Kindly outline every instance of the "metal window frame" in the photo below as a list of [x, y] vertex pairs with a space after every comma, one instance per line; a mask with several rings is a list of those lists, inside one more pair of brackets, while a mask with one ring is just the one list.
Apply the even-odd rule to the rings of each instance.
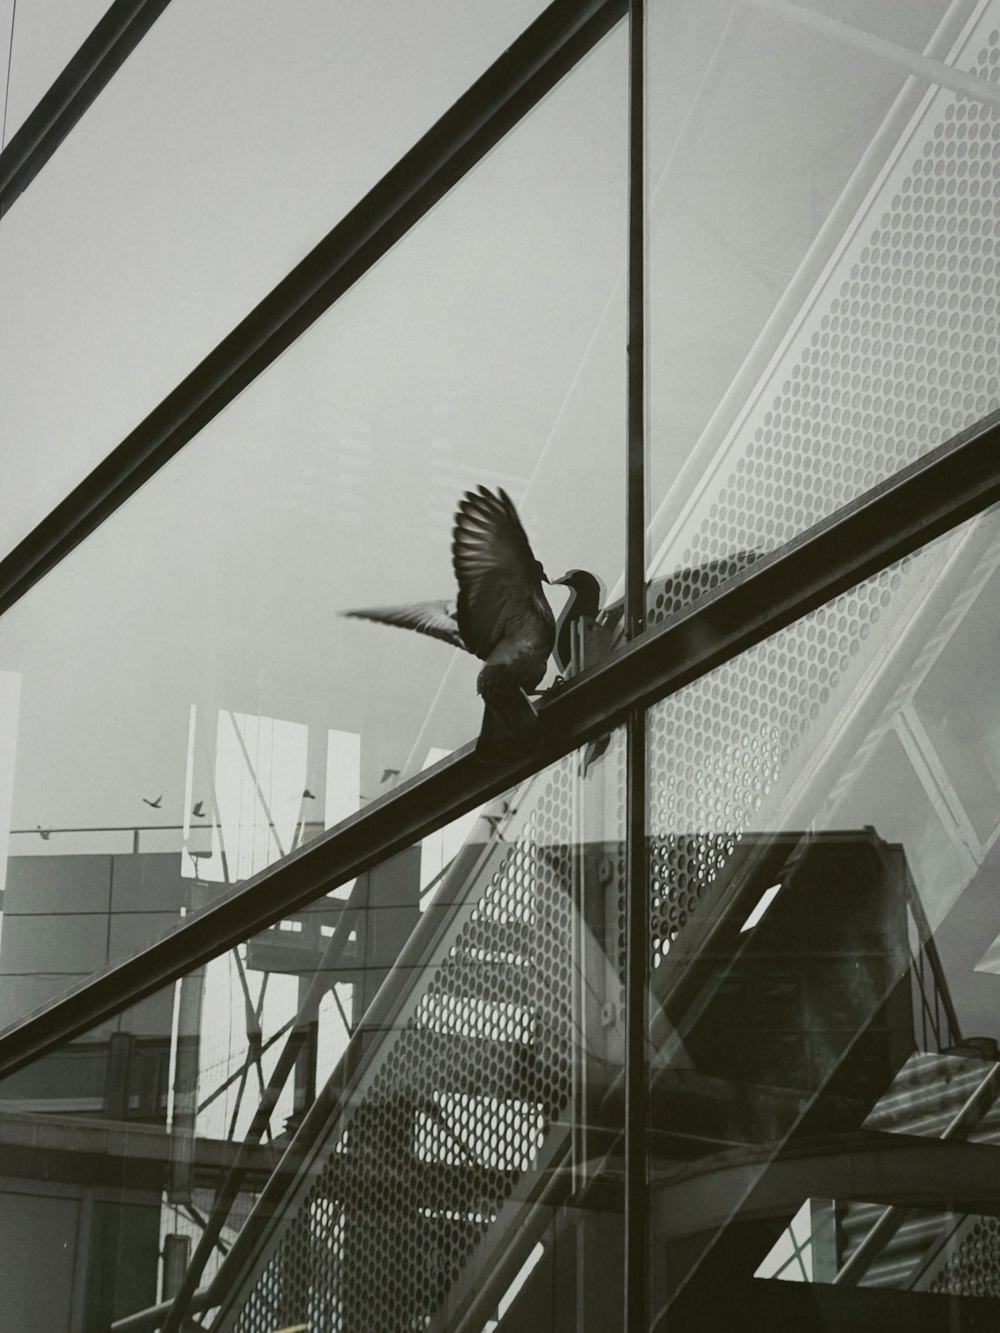
[[[624, 1156], [624, 1252], [622, 1297], [625, 1333], [646, 1333], [648, 1218], [646, 1147], [649, 1114], [646, 1005], [649, 946], [647, 823], [647, 727], [645, 711], [636, 706], [626, 719], [625, 822], [625, 967], [623, 1152]], [[646, 196], [646, 0], [629, 0], [628, 289], [625, 622], [630, 642], [642, 634], [646, 623], [648, 414], [647, 409], [647, 237], [648, 215]]]
[[[100, 973], [0, 1033], [0, 1077], [15, 1072], [518, 782], [616, 725], [627, 726], [628, 930], [626, 1111], [625, 1326], [632, 1333], [645, 1329], [648, 1223], [645, 1194], [645, 980], [648, 924], [645, 903], [646, 709], [1000, 500], [1000, 411], [958, 435], [651, 631], [643, 632], [646, 529], [644, 51], [645, 0], [556, 0], [327, 236], [111, 454], [0, 563], [0, 614], [108, 517], [345, 292], [458, 181], [628, 12], [630, 20], [629, 111], [629, 296], [626, 602], [629, 641], [615, 657], [575, 679], [542, 708], [543, 744], [531, 761], [484, 767], [470, 745], [228, 893], [133, 957]], [[0, 215], [23, 189], [170, 0], [118, 0], [0, 158]]]
[[124, 62], [167, 7], [171, 0], [115, 0], [0, 153], [0, 219], [5, 215], [42, 169]]

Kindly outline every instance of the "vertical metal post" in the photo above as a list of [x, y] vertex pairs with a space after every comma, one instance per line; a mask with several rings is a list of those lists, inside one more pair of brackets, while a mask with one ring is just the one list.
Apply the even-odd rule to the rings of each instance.
[[625, 1333], [646, 1333], [648, 1226], [648, 1205], [646, 1183], [648, 1092], [646, 1064], [648, 925], [646, 802], [646, 715], [635, 710], [627, 722], [627, 822], [625, 923], [627, 944], [626, 965], [624, 1155], [625, 1159]]
[[177, 1015], [175, 1067], [173, 1094], [173, 1114], [168, 1136], [167, 1198], [172, 1203], [190, 1203], [193, 1198], [195, 1145], [200, 1055], [200, 1042], [205, 976], [205, 968], [200, 968], [180, 979]]
[[645, 0], [629, 0], [629, 137], [628, 222], [627, 469], [625, 601], [627, 634], [632, 639], [645, 628], [646, 538], [646, 376], [646, 303], [645, 132]]
[[[626, 1333], [646, 1333], [648, 1224], [646, 1162], [648, 1105], [646, 1060], [646, 975], [649, 950], [646, 834], [647, 762], [645, 713], [634, 709], [627, 721], [626, 840], [626, 966], [624, 1155], [625, 1173], [624, 1326]], [[636, 637], [645, 628], [646, 544], [646, 330], [645, 83], [645, 0], [629, 0], [629, 100], [627, 442], [626, 559], [625, 597], [628, 638]]]

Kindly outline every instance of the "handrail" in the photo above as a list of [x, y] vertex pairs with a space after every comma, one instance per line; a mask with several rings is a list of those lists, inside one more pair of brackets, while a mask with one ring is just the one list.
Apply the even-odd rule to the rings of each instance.
[[6, 1076], [389, 857], [623, 721], [630, 710], [650, 706], [1000, 500], [1000, 415], [997, 411], [743, 571], [569, 683], [540, 708], [542, 742], [535, 755], [495, 765], [481, 764], [471, 743], [219, 898], [135, 955], [92, 977], [0, 1033], [0, 1077]]

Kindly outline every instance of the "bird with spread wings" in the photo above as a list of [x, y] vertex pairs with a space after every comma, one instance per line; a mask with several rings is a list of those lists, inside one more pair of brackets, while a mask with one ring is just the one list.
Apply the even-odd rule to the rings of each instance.
[[406, 605], [350, 610], [342, 614], [416, 630], [468, 651], [485, 662], [476, 684], [486, 708], [476, 754], [488, 762], [530, 753], [539, 744], [539, 721], [528, 694], [535, 691], [543, 678], [555, 640], [555, 621], [541, 585], [549, 581], [540, 562], [536, 559], [511, 499], [501, 487], [495, 494], [482, 486], [465, 494], [457, 507], [453, 531], [452, 564], [458, 586], [457, 601], [440, 600]]

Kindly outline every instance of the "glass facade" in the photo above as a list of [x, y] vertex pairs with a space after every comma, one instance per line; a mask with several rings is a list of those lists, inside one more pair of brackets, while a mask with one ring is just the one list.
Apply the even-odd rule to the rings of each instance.
[[[294, 22], [265, 1], [213, 4], [210, 16], [192, 0], [173, 0], [4, 221], [0, 305], [24, 311], [16, 329], [5, 322], [0, 338], [3, 394], [11, 433], [7, 454], [11, 480], [0, 509], [0, 551], [19, 540], [211, 350], [377, 181], [537, 14], [540, 0], [514, 0], [508, 4], [379, 1], [373, 14], [312, 0], [297, 4]], [[20, 41], [44, 53], [95, 2], [39, 5], [36, 0], [15, 13], [10, 102], [17, 105]]]
[[[616, 31], [369, 273], [167, 466], [0, 620], [3, 667], [18, 679], [10, 848], [17, 859], [159, 851], [178, 857], [178, 877], [227, 887], [264, 868], [476, 735], [475, 661], [444, 644], [338, 614], [352, 608], [451, 595], [450, 528], [456, 498], [478, 482], [509, 489], [520, 509], [553, 576], [575, 562], [580, 524], [588, 531], [588, 562], [610, 583], [622, 572], [624, 371], [617, 353], [624, 329], [626, 60], [622, 31]], [[140, 942], [93, 918], [93, 948], [69, 918], [38, 926], [69, 939], [76, 964], [0, 959], [0, 1017], [8, 1022], [82, 973], [117, 959]], [[142, 910], [145, 943], [198, 906], [189, 895], [159, 906], [159, 919], [123, 887], [111, 915]], [[6, 978], [14, 969], [49, 975], [44, 996]], [[78, 913], [69, 890], [47, 910]], [[63, 688], [69, 658], [75, 662], [72, 689]]]
[[[994, 631], [1000, 530], [992, 514], [880, 573], [649, 711], [652, 1031], [660, 1031], [650, 1069], [650, 1185], [652, 1326], [666, 1328], [761, 1326], [855, 1327], [936, 1328], [934, 1305], [944, 1294], [959, 1298], [939, 1326], [972, 1328], [1000, 1291], [993, 1280], [992, 1220], [968, 1172], [987, 1171], [998, 1092], [993, 958], [996, 838], [1000, 828], [995, 731], [981, 663]], [[808, 1284], [788, 1298], [785, 1283]], [[899, 1153], [902, 1134], [915, 1155]]]
[[[1000, 1200], [991, 1173], [1000, 1124], [996, 844], [1000, 823], [1000, 728], [991, 687], [999, 605], [1000, 7], [997, 1], [559, 0], [552, 4], [213, 8], [173, 0], [90, 95], [53, 83], [75, 119], [0, 217], [0, 351], [10, 467], [0, 513], [0, 1289], [13, 1328], [74, 1333], [342, 1333], [782, 1329], [951, 1333], [992, 1328], [1000, 1299]], [[455, 647], [452, 523], [464, 492], [509, 492], [546, 575], [554, 626], [532, 742], [479, 759], [478, 661]], [[9, 5], [5, 147], [96, 20], [131, 9], [121, 0], [67, 20]], [[435, 601], [439, 641], [344, 613]]]

